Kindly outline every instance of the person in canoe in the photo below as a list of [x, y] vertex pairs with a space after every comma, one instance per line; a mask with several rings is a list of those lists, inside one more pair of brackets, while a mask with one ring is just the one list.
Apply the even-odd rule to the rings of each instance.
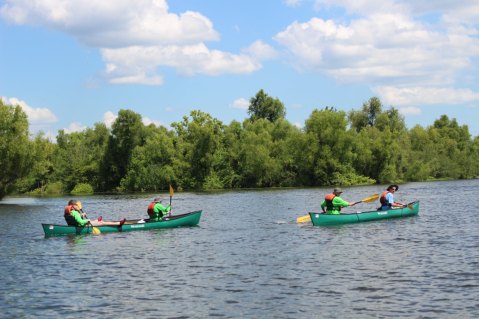
[[167, 213], [171, 211], [171, 206], [169, 205], [166, 206], [162, 205], [162, 201], [161, 198], [156, 198], [148, 205], [147, 212], [149, 216], [149, 221], [159, 221], [163, 220], [163, 217], [167, 215]]
[[343, 207], [353, 206], [357, 203], [353, 202], [350, 202], [346, 201], [339, 196], [343, 193], [341, 188], [334, 188], [333, 192], [325, 196], [324, 200], [321, 204], [321, 208], [323, 212], [323, 213], [330, 214], [340, 214], [340, 212]]
[[399, 189], [398, 185], [394, 185], [392, 184], [387, 187], [386, 191], [384, 191], [381, 195], [379, 199], [381, 206], [377, 209], [380, 210], [387, 210], [395, 208], [401, 208], [406, 207], [406, 205], [401, 203], [395, 202], [394, 199], [394, 193]]
[[95, 226], [121, 226], [125, 223], [126, 219], [124, 219], [118, 222], [110, 221], [103, 221], [101, 216], [97, 219], [94, 220], [88, 219], [86, 213], [82, 209], [82, 205], [80, 201], [76, 200], [70, 200], [67, 205], [64, 209], [64, 217], [66, 221], [69, 226], [76, 226], [83, 227], [88, 225]]

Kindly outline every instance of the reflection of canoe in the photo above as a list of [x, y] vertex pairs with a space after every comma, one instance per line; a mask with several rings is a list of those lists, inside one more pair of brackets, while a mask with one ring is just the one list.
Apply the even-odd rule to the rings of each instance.
[[[144, 230], [179, 227], [184, 226], [194, 226], [198, 224], [201, 216], [202, 210], [178, 215], [170, 216], [165, 220], [154, 222], [137, 223], [141, 220], [127, 220], [123, 226], [96, 226], [102, 233], [131, 231], [138, 230]], [[92, 232], [92, 227], [87, 226], [83, 227], [79, 227], [63, 225], [47, 224], [42, 224], [42, 226], [46, 236], [75, 235], [84, 234], [88, 234]]]
[[409, 203], [407, 207], [403, 208], [386, 210], [387, 211], [372, 211], [362, 212], [347, 214], [342, 214], [336, 215], [320, 213], [310, 212], [310, 217], [314, 226], [320, 226], [336, 225], [343, 224], [377, 220], [392, 218], [404, 217], [417, 215], [419, 211], [419, 201]]

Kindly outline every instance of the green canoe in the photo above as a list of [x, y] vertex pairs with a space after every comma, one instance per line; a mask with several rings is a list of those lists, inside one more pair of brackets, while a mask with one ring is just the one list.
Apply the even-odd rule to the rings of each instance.
[[409, 204], [404, 208], [385, 210], [387, 211], [372, 211], [360, 212], [348, 214], [342, 214], [336, 215], [312, 212], [309, 213], [312, 222], [314, 226], [324, 226], [345, 224], [377, 220], [384, 219], [404, 217], [413, 216], [417, 215], [419, 211], [419, 201], [417, 201]]
[[[95, 227], [103, 233], [132, 231], [137, 230], [146, 230], [166, 228], [171, 228], [185, 226], [194, 226], [199, 223], [202, 211], [201, 210], [183, 214], [170, 216], [165, 220], [154, 222], [150, 222], [138, 223], [142, 220], [127, 220], [123, 226], [97, 226]], [[83, 234], [88, 234], [92, 233], [92, 227], [88, 226], [80, 227], [64, 225], [48, 224], [42, 224], [43, 229], [46, 236], [76, 235]]]

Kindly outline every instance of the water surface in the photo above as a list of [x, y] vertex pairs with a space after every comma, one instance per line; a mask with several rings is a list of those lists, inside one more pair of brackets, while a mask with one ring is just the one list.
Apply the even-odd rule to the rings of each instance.
[[[330, 227], [315, 227], [308, 223], [299, 225], [295, 222], [296, 217], [319, 210], [319, 203], [329, 189], [322, 188], [202, 193], [175, 193], [173, 200], [173, 214], [202, 209], [204, 213], [198, 227], [81, 236], [44, 238], [41, 223], [64, 223], [62, 215], [63, 207], [69, 198], [7, 198], [0, 202], [0, 271], [3, 277], [0, 287], [0, 318], [77, 318], [82, 316], [112, 318], [385, 318], [479, 318], [479, 231], [479, 205], [476, 200], [479, 190], [479, 180], [403, 184], [395, 195], [396, 199], [405, 202], [421, 200], [420, 215], [416, 217]], [[149, 195], [80, 197], [84, 207], [91, 217], [102, 215], [104, 219], [137, 218], [146, 216], [147, 203], [158, 194]], [[384, 190], [384, 186], [346, 187], [342, 197], [351, 202]], [[345, 212], [374, 209], [375, 203], [346, 208]], [[168, 201], [168, 193], [162, 196]]]

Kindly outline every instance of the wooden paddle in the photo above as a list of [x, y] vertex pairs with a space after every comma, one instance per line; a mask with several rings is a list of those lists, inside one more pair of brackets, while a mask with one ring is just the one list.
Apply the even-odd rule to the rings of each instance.
[[[358, 204], [362, 202], [369, 203], [373, 202], [379, 199], [379, 194], [375, 194], [365, 198], [360, 201], [354, 203], [354, 205]], [[297, 223], [302, 223], [306, 222], [310, 220], [310, 218], [309, 214], [307, 215], [301, 216], [296, 219]]]
[[100, 229], [99, 229], [91, 224], [91, 222], [88, 222], [89, 226], [90, 224], [91, 229], [91, 233], [94, 235], [100, 235], [101, 233]]
[[[89, 222], [90, 227], [92, 227], [92, 233], [95, 235], [100, 235], [101, 233], [101, 231], [96, 227], [91, 224], [91, 222]], [[78, 202], [79, 204], [80, 213], [84, 213], [82, 209], [82, 207], [81, 202]], [[85, 214], [85, 218], [89, 219], [88, 218], [86, 212]]]
[[172, 198], [174, 194], [174, 190], [172, 186], [170, 185], [169, 186], [170, 204], [169, 202], [170, 209], [169, 214], [171, 217], [171, 210]]

